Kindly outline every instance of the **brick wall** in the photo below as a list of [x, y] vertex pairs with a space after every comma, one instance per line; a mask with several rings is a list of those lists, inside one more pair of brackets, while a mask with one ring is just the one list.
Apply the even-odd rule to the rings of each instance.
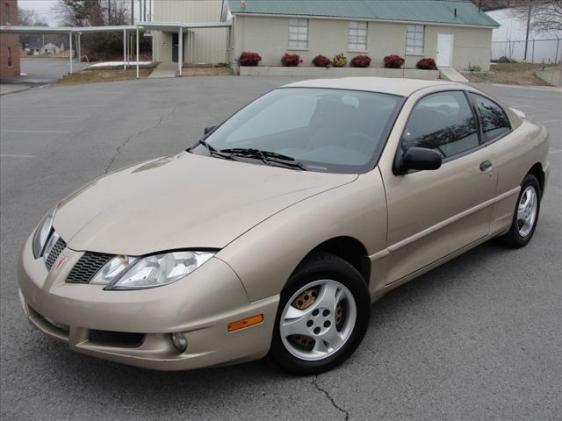
[[[19, 36], [16, 34], [10, 34], [2, 33], [0, 36], [0, 78], [18, 76], [20, 73], [20, 59], [21, 47], [19, 41]], [[0, 0], [0, 25], [18, 25], [18, 10], [17, 0]]]

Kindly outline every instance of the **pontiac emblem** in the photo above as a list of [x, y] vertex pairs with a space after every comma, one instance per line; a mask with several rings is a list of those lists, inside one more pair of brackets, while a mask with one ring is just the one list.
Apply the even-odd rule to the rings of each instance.
[[61, 255], [57, 258], [57, 259], [54, 266], [54, 270], [60, 270], [64, 265], [66, 259], [65, 256]]

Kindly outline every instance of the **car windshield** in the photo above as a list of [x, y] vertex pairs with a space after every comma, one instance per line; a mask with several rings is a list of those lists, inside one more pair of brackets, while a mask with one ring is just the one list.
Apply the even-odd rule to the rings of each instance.
[[399, 96], [370, 92], [333, 89], [299, 88], [280, 88], [267, 94], [245, 107], [221, 125], [205, 139], [207, 149], [200, 146], [199, 151], [229, 152], [239, 156], [245, 151], [245, 156], [265, 164], [269, 163], [269, 159], [256, 159], [265, 156], [255, 152], [266, 152], [268, 157], [292, 158], [303, 169], [314, 171], [349, 173], [358, 173], [370, 170], [378, 159], [403, 99]]

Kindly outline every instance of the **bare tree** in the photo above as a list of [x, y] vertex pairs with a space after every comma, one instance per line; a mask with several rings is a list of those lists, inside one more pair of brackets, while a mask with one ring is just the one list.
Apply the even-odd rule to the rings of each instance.
[[54, 11], [59, 17], [59, 23], [63, 25], [74, 26], [90, 26], [121, 25], [127, 23], [129, 12], [126, 1], [120, 0], [60, 0], [54, 7]]
[[[126, 25], [130, 18], [129, 0], [58, 0], [55, 11], [60, 18], [60, 25], [77, 27], [90, 26]], [[123, 32], [83, 33], [81, 39], [82, 55], [86, 55], [90, 61], [107, 60], [123, 56]], [[141, 36], [140, 47], [141, 52], [151, 51], [151, 45], [149, 41]]]
[[523, 4], [528, 0], [471, 0], [477, 6], [483, 11], [488, 11], [505, 8], [521, 6]]
[[558, 0], [552, 0], [550, 1], [537, 1], [537, 4], [533, 6], [532, 20], [531, 27], [536, 32], [541, 32], [562, 31], [562, 1]]
[[515, 8], [513, 12], [514, 16], [522, 21], [527, 22], [528, 14], [528, 9], [529, 1], [531, 4], [531, 16], [530, 29], [536, 33], [558, 31], [562, 30], [562, 0], [527, 0], [522, 7]]
[[25, 26], [48, 26], [47, 22], [41, 17], [33, 10], [19, 8], [18, 11], [19, 24]]

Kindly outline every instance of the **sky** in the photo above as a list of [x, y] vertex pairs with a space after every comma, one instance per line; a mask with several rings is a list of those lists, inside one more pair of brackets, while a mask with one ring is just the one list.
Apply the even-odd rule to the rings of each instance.
[[18, 0], [18, 7], [22, 9], [34, 10], [36, 14], [46, 20], [49, 25], [53, 26], [57, 24], [57, 19], [55, 14], [51, 8], [59, 2], [56, 0]]
[[[33, 10], [37, 15], [41, 17], [51, 26], [55, 26], [59, 23], [58, 21], [56, 11], [52, 8], [58, 4], [60, 0], [18, 0], [18, 8], [24, 9]], [[135, 0], [135, 16], [138, 17], [138, 8], [139, 0]], [[130, 1], [126, 0], [120, 0], [123, 1], [125, 6], [129, 6]]]

